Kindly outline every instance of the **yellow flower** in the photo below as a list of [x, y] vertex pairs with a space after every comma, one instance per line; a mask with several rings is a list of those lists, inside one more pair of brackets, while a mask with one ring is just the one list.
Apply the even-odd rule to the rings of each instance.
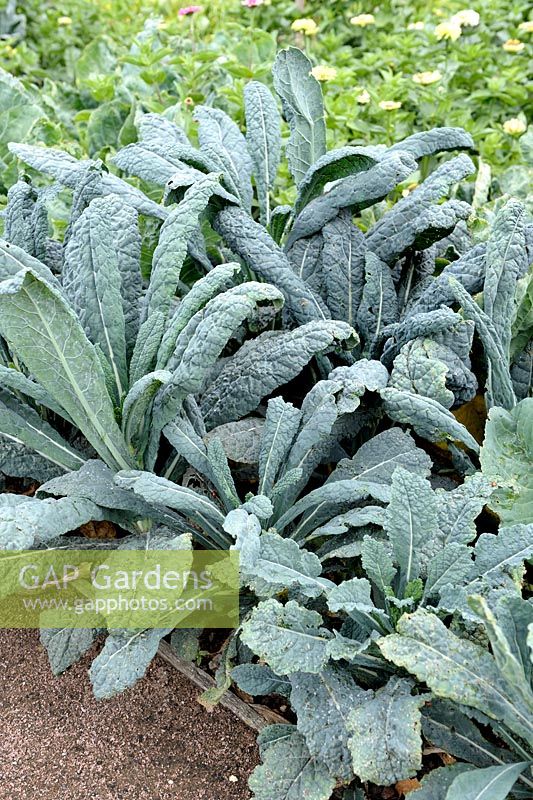
[[455, 21], [450, 20], [438, 24], [433, 31], [438, 40], [447, 40], [456, 41], [461, 36], [462, 30], [460, 25]]
[[318, 32], [318, 26], [316, 22], [312, 19], [308, 18], [302, 18], [294, 21], [291, 26], [291, 29], [296, 32], [301, 32], [308, 36], [315, 36]]
[[442, 79], [442, 73], [438, 70], [433, 71], [428, 71], [417, 73], [413, 75], [413, 81], [418, 84], [423, 85], [429, 85], [437, 82]]
[[70, 17], [66, 16], [62, 16], [57, 19], [57, 24], [60, 26], [68, 26], [72, 24], [72, 20]]
[[471, 9], [466, 9], [458, 12], [452, 16], [451, 20], [457, 22], [460, 26], [471, 27], [475, 27], [479, 25], [480, 17], [479, 13]]
[[360, 14], [355, 16], [350, 19], [350, 23], [355, 26], [364, 27], [370, 25], [375, 24], [375, 18], [373, 14]]
[[337, 76], [337, 70], [332, 67], [324, 65], [319, 65], [314, 67], [311, 71], [311, 73], [315, 79], [322, 82], [327, 81], [334, 80]]
[[424, 22], [422, 21], [415, 21], [408, 24], [408, 30], [423, 30], [425, 26]]
[[369, 94], [367, 90], [363, 89], [360, 94], [356, 96], [356, 100], [358, 104], [364, 105], [369, 103], [371, 99]]
[[503, 125], [503, 129], [506, 134], [513, 136], [520, 136], [527, 130], [527, 126], [524, 121], [518, 118], [512, 118], [505, 121]]
[[402, 103], [398, 101], [388, 100], [384, 100], [379, 102], [379, 106], [382, 110], [389, 111], [393, 111], [398, 109], [402, 107]]
[[418, 184], [418, 182], [414, 182], [409, 184], [406, 188], [402, 190], [402, 195], [403, 197], [407, 197], [413, 190], [417, 188]]
[[522, 52], [525, 47], [524, 43], [517, 39], [508, 39], [502, 46], [505, 51], [511, 53], [518, 53]]
[[523, 31], [527, 33], [533, 33], [533, 20], [529, 20], [531, 21], [526, 21], [522, 23], [518, 26], [519, 30]]

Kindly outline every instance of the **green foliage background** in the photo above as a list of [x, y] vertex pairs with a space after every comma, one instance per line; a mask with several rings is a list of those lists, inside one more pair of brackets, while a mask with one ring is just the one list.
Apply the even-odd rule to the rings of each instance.
[[[532, 34], [518, 27], [527, 20], [527, 5], [519, 0], [493, 0], [471, 4], [481, 15], [478, 27], [464, 27], [458, 41], [437, 41], [434, 27], [465, 7], [461, 2], [450, 0], [434, 3], [394, 1], [380, 4], [353, 2], [306, 2], [302, 12], [292, 0], [267, 0], [257, 8], [244, 7], [240, 0], [211, 0], [199, 14], [179, 16], [184, 1], [147, 2], [118, 0], [43, 2], [28, 0], [16, 8], [26, 19], [25, 35], [11, 33], [5, 22], [0, 43], [0, 67], [20, 78], [42, 112], [30, 135], [32, 142], [68, 146], [76, 155], [105, 156], [118, 140], [123, 144], [136, 137], [132, 123], [135, 110], [165, 112], [190, 131], [194, 106], [202, 102], [219, 106], [242, 122], [242, 85], [250, 79], [270, 80], [270, 69], [278, 46], [302, 45], [315, 64], [334, 67], [338, 74], [325, 84], [329, 144], [390, 143], [414, 132], [443, 124], [463, 126], [472, 134], [483, 159], [498, 177], [498, 190], [524, 196], [530, 176], [522, 170], [510, 169], [532, 161], [533, 135], [529, 130], [521, 136], [506, 135], [502, 124], [509, 119], [531, 120]], [[302, 16], [314, 19], [319, 29], [314, 37], [292, 31], [291, 23]], [[426, 86], [413, 82], [414, 73], [436, 70], [442, 74], [440, 81]], [[374, 13], [375, 23], [363, 28], [349, 24], [352, 16], [361, 13]], [[508, 39], [522, 39], [525, 48], [519, 53], [507, 53], [502, 46]], [[401, 108], [387, 112], [378, 105], [383, 99], [401, 102]], [[361, 105], [356, 98], [365, 90], [371, 100]], [[0, 131], [0, 148], [8, 133], [3, 125]], [[409, 29], [414, 22], [424, 23], [423, 29]], [[8, 174], [3, 183], [9, 185], [13, 176]]]

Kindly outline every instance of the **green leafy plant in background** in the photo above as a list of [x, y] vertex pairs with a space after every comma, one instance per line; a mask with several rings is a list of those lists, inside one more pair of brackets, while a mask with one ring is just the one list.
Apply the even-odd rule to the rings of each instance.
[[[64, 535], [89, 521], [108, 520], [120, 527], [119, 539], [98, 546], [187, 549], [196, 546], [239, 550], [241, 559], [242, 625], [227, 640], [207, 703], [214, 704], [233, 681], [252, 696], [276, 693], [288, 698], [297, 723], [267, 727], [259, 736], [262, 761], [249, 780], [257, 799], [357, 797], [362, 782], [385, 785], [413, 777], [422, 767], [422, 736], [462, 762], [428, 774], [417, 797], [463, 798], [492, 788], [495, 797], [528, 797], [532, 786], [531, 602], [522, 598], [525, 562], [533, 556], [533, 541], [525, 456], [531, 438], [532, 410], [526, 373], [531, 335], [528, 309], [533, 225], [516, 199], [498, 204], [486, 238], [476, 243], [467, 224], [473, 211], [456, 186], [475, 172], [468, 155], [473, 139], [459, 128], [435, 128], [390, 145], [328, 149], [322, 92], [305, 54], [291, 47], [277, 55], [273, 80], [289, 130], [284, 167], [294, 180], [293, 205], [277, 205], [273, 190], [281, 165], [282, 141], [279, 103], [263, 83], [248, 82], [244, 96], [246, 133], [218, 107], [196, 106], [197, 137], [156, 112], [135, 115], [137, 134], [110, 161], [113, 169], [136, 180], [131, 184], [98, 161], [79, 159], [62, 150], [12, 142], [10, 150], [28, 170], [10, 189], [0, 250], [1, 472], [42, 482], [35, 498], [4, 493], [0, 511], [0, 545], [6, 549], [87, 545], [87, 540]], [[110, 632], [90, 671], [96, 697], [110, 697], [142, 677], [168, 629]], [[61, 672], [87, 650], [99, 631], [42, 631], [54, 670]], [[480, 404], [490, 413], [482, 453], [467, 411]], [[61, 242], [51, 226], [59, 203], [67, 211]], [[432, 159], [440, 162], [413, 190], [411, 177]], [[501, 525], [483, 511], [486, 504], [501, 517]]]
[[[65, 144], [77, 155], [102, 156], [131, 137], [134, 109], [166, 114], [189, 132], [193, 126], [191, 111], [199, 104], [215, 104], [236, 119], [243, 120], [242, 89], [246, 80], [266, 80], [278, 45], [303, 44], [326, 87], [329, 144], [366, 144], [369, 138], [390, 145], [416, 130], [432, 128], [443, 123], [466, 128], [473, 136], [488, 174], [488, 189], [494, 197], [507, 192], [526, 200], [531, 179], [531, 133], [526, 124], [531, 115], [529, 94], [531, 33], [523, 7], [512, 0], [492, 0], [480, 7], [477, 21], [454, 0], [447, 0], [434, 9], [417, 2], [388, 5], [373, 11], [373, 21], [363, 27], [350, 21], [369, 8], [338, 3], [307, 4], [303, 13], [291, 0], [274, 0], [249, 9], [236, 0], [215, 0], [195, 15], [179, 16], [179, 4], [126, 3], [120, 0], [94, 6], [75, 0], [65, 0], [60, 9], [30, 0], [17, 10], [27, 18], [25, 39], [22, 29], [10, 36], [9, 22], [0, 50], [0, 66], [22, 79], [27, 91], [38, 94], [43, 115], [30, 134], [33, 142], [51, 146]], [[447, 24], [460, 12], [459, 39], [438, 39], [437, 25]], [[303, 16], [314, 21], [313, 35], [308, 36], [291, 28]], [[503, 48], [509, 40], [518, 42], [516, 52]], [[6, 189], [13, 180], [13, 169], [3, 177]], [[422, 174], [429, 168], [422, 162]]]
[[0, 36], [4, 38], [16, 41], [23, 39], [26, 33], [26, 15], [17, 12], [17, 5], [16, 0], [8, 0], [4, 7], [0, 12]]

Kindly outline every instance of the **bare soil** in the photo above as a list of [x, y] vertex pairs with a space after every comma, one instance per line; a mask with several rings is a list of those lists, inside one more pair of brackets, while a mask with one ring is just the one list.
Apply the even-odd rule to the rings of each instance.
[[106, 701], [95, 701], [86, 670], [97, 652], [98, 645], [81, 661], [60, 677], [53, 677], [36, 631], [0, 631], [0, 800], [186, 800], [248, 800], [247, 776], [258, 761], [254, 732], [221, 707], [210, 713], [197, 703], [198, 689], [158, 657], [152, 664], [145, 678], [125, 694]]

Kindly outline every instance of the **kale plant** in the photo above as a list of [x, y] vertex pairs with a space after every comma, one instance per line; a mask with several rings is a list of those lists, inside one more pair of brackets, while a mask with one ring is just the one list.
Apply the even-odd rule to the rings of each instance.
[[[530, 796], [533, 747], [531, 670], [533, 605], [522, 597], [525, 561], [533, 556], [530, 462], [533, 445], [531, 318], [532, 225], [518, 201], [503, 203], [484, 239], [474, 243], [466, 223], [473, 212], [457, 185], [475, 171], [468, 155], [446, 156], [422, 179], [439, 154], [474, 148], [471, 137], [459, 128], [440, 128], [411, 136], [393, 146], [348, 147], [327, 151], [322, 93], [304, 54], [292, 48], [278, 54], [273, 79], [290, 133], [285, 149], [296, 198], [293, 206], [271, 207], [282, 151], [281, 114], [268, 87], [253, 81], [245, 89], [246, 136], [222, 110], [197, 107], [198, 146], [165, 115], [138, 115], [139, 141], [124, 147], [111, 162], [138, 182], [134, 186], [98, 162], [78, 161], [65, 152], [14, 143], [9, 149], [34, 172], [11, 187], [0, 248], [0, 470], [41, 483], [35, 497], [3, 493], [0, 512], [0, 547], [11, 550], [65, 546], [187, 549], [194, 546], [240, 551], [243, 619], [222, 650], [212, 703], [234, 682], [251, 695], [281, 694], [289, 699], [297, 723], [267, 727], [259, 736], [263, 762], [249, 782], [257, 800], [327, 800], [335, 792], [357, 798], [361, 782], [386, 785], [412, 777], [422, 768], [422, 737], [463, 762], [429, 773], [412, 797], [462, 800], [496, 785], [498, 798]], [[91, 671], [95, 694], [107, 698], [141, 678], [168, 629], [111, 632]], [[63, 671], [88, 649], [99, 631], [42, 631], [54, 671]], [[97, 543], [64, 534], [99, 519], [117, 524], [119, 539]], [[69, 208], [62, 238], [53, 234], [51, 211]], [[47, 187], [35, 171], [54, 179]], [[417, 175], [416, 189], [404, 188]]]

